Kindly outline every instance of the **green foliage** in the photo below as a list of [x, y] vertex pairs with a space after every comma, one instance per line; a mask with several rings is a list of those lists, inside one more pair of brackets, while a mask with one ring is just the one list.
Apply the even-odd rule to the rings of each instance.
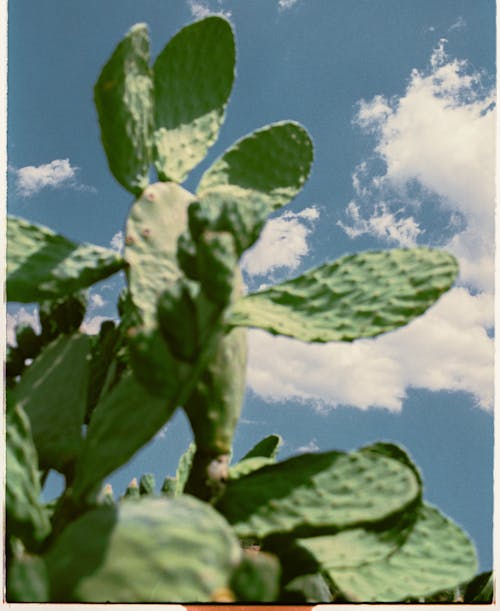
[[8, 300], [20, 302], [37, 302], [44, 299], [51, 300], [85, 288], [113, 274], [123, 268], [124, 262], [114, 251], [87, 244], [77, 244], [43, 226], [33, 224], [21, 219], [7, 216], [7, 273], [6, 284]]
[[153, 120], [153, 86], [152, 71], [149, 65], [149, 40], [147, 28], [144, 24], [136, 24], [127, 34], [104, 67], [94, 88], [94, 98], [101, 130], [102, 143], [107, 156], [110, 169], [117, 181], [134, 195], [139, 195], [148, 183], [149, 168], [152, 158]]
[[364, 337], [372, 337], [405, 325], [428, 309], [454, 282], [458, 269], [454, 257], [441, 251], [420, 248], [408, 250], [399, 249], [350, 255], [310, 271], [295, 279], [245, 297], [235, 303], [230, 320], [233, 325], [260, 327], [272, 333], [290, 336], [307, 342], [350, 341]]
[[360, 523], [374, 523], [392, 518], [393, 514], [407, 509], [419, 499], [421, 491], [420, 484], [413, 471], [399, 462], [378, 454], [360, 451], [351, 453], [332, 452], [316, 454], [305, 454], [261, 469], [248, 475], [229, 482], [224, 495], [219, 501], [217, 507], [226, 517], [240, 537], [255, 537], [262, 539], [271, 535], [284, 534], [299, 536], [310, 536], [353, 527]]
[[132, 301], [141, 313], [142, 321], [146, 328], [156, 327], [156, 302], [161, 293], [179, 278], [182, 273], [177, 262], [176, 249], [178, 238], [187, 226], [187, 208], [194, 198], [190, 193], [173, 183], [158, 183], [149, 186], [132, 206], [127, 220], [124, 257], [129, 265], [128, 282]]
[[[216, 599], [218, 592], [229, 587], [231, 575], [240, 562], [241, 552], [236, 538], [223, 518], [207, 504], [190, 497], [184, 496], [173, 500], [147, 499], [121, 505], [118, 511], [107, 508], [93, 510], [69, 526], [54, 545], [46, 558], [55, 599], [59, 601], [76, 600], [82, 602], [167, 602], [193, 600], [206, 603]], [[76, 561], [74, 548], [85, 561]]]
[[271, 459], [275, 459], [283, 442], [282, 436], [275, 434], [271, 434], [260, 441], [248, 452], [244, 456], [242, 460], [244, 460], [256, 457], [263, 457]]
[[5, 492], [6, 514], [6, 523], [9, 535], [21, 538], [27, 546], [31, 547], [44, 538], [50, 531], [49, 517], [47, 512], [40, 503], [40, 495], [41, 489], [38, 468], [37, 454], [31, 433], [29, 419], [20, 405], [13, 405], [8, 401], [6, 417], [6, 488]]
[[89, 364], [90, 340], [87, 335], [76, 334], [69, 336], [61, 336], [45, 348], [30, 367], [26, 369], [13, 393], [13, 397], [28, 415], [41, 469], [53, 468], [63, 473], [71, 473], [76, 459], [79, 455], [83, 441], [81, 431], [85, 416]]
[[202, 176], [196, 193], [201, 196], [211, 192], [226, 195], [228, 186], [237, 187], [241, 196], [263, 201], [270, 210], [277, 209], [290, 201], [301, 189], [309, 174], [313, 158], [313, 146], [307, 131], [299, 124], [292, 122], [280, 122], [265, 127], [243, 138], [226, 151]]
[[435, 509], [425, 504], [418, 510], [416, 520], [406, 536], [395, 548], [381, 540], [380, 533], [359, 530], [349, 536], [336, 535], [343, 541], [336, 541], [335, 536], [309, 540], [301, 542], [318, 561], [328, 576], [350, 601], [357, 602], [396, 602], [411, 597], [424, 597], [467, 580], [477, 570], [477, 560], [473, 546], [470, 541], [458, 527]]
[[171, 39], [154, 63], [155, 129], [154, 135], [155, 151], [155, 164], [160, 180], [171, 180], [180, 183], [184, 181], [189, 171], [203, 159], [208, 149], [215, 141], [224, 118], [225, 108], [233, 85], [235, 66], [235, 46], [232, 31], [228, 22], [218, 17], [208, 17], [183, 29]]
[[14, 559], [11, 565], [9, 572], [7, 586], [7, 597], [9, 601], [20, 603], [44, 603], [50, 598], [47, 571], [45, 564], [41, 557], [24, 554], [22, 556]]
[[[473, 577], [477, 566], [474, 548], [463, 530], [422, 501], [422, 477], [404, 449], [381, 442], [356, 451], [307, 454], [276, 463], [281, 437], [269, 434], [230, 468], [234, 432], [239, 420], [245, 388], [247, 326], [254, 326], [307, 341], [350, 341], [396, 329], [423, 313], [452, 285], [458, 271], [455, 259], [447, 253], [420, 248], [350, 255], [259, 293], [245, 296], [238, 260], [258, 239], [269, 215], [297, 195], [310, 172], [314, 146], [304, 128], [290, 121], [267, 126], [236, 142], [204, 172], [195, 196], [179, 186], [213, 144], [221, 127], [234, 76], [235, 45], [230, 24], [214, 15], [184, 28], [170, 41], [150, 68], [148, 33], [144, 25], [134, 26], [112, 54], [94, 88], [103, 145], [114, 177], [136, 197], [126, 221], [124, 257], [96, 246], [76, 244], [44, 228], [16, 218], [8, 218], [7, 289], [10, 300], [39, 303], [41, 334], [26, 326], [16, 328], [17, 345], [7, 350], [7, 594], [10, 602], [394, 602], [455, 600], [457, 591], [466, 602], [488, 602], [492, 596], [492, 575]], [[121, 467], [165, 425], [178, 407], [185, 410], [195, 439], [180, 459], [175, 477], [167, 476], [157, 496], [153, 473], [134, 478], [117, 502], [103, 479]], [[118, 301], [119, 322], [105, 321], [93, 339], [78, 332], [86, 310], [85, 288], [125, 267], [127, 284]], [[41, 503], [40, 469], [62, 471], [67, 485], [59, 498], [46, 505]], [[161, 182], [148, 186], [150, 165], [154, 163]]]
[[91, 491], [102, 479], [129, 460], [169, 419], [173, 411], [163, 399], [150, 395], [145, 388], [138, 383], [129, 372], [120, 381], [98, 404], [93, 413], [75, 470], [75, 480], [73, 486], [73, 494], [78, 498]]

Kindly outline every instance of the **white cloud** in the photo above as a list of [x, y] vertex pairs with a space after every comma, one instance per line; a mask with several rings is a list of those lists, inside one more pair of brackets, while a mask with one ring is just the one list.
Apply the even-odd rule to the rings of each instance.
[[[408, 215], [401, 206], [405, 202], [411, 185], [417, 183], [424, 193], [433, 195], [442, 213], [461, 218], [463, 222], [442, 246], [452, 251], [459, 259], [461, 267], [461, 281], [478, 290], [492, 290], [493, 282], [495, 175], [495, 127], [494, 90], [482, 87], [480, 72], [470, 70], [466, 62], [447, 58], [444, 38], [433, 52], [427, 72], [414, 70], [404, 95], [390, 101], [378, 94], [370, 101], [360, 101], [355, 122], [365, 131], [376, 136], [375, 157], [385, 165], [385, 172], [374, 175], [367, 171], [367, 162], [362, 162], [352, 178], [357, 200], [348, 204], [349, 223], [339, 223], [352, 238], [365, 232], [390, 241], [415, 241], [421, 234], [418, 216]], [[415, 215], [426, 203], [421, 197], [419, 202], [412, 202]], [[391, 219], [395, 207], [403, 219]], [[389, 219], [395, 221], [394, 233], [388, 230]]]
[[309, 253], [308, 238], [313, 229], [314, 223], [319, 217], [319, 211], [314, 205], [298, 213], [288, 211], [268, 221], [257, 243], [248, 251], [244, 255], [241, 262], [242, 269], [251, 276], [263, 275], [280, 268], [287, 268], [292, 271], [298, 268], [302, 258]]
[[118, 231], [118, 232], [114, 234], [110, 242], [110, 247], [118, 252], [122, 252], [124, 245], [124, 236], [122, 231]]
[[315, 439], [313, 439], [307, 444], [299, 447], [297, 450], [298, 453], [311, 453], [316, 452], [320, 449]]
[[289, 9], [295, 5], [297, 4], [298, 0], [278, 0], [278, 5], [280, 10], [285, 10]]
[[403, 247], [410, 247], [415, 246], [418, 236], [421, 232], [421, 228], [412, 216], [408, 217], [396, 218], [402, 211], [400, 210], [395, 213], [390, 212], [386, 203], [382, 202], [377, 205], [373, 214], [367, 219], [362, 218], [360, 212], [360, 207], [355, 201], [351, 201], [348, 205], [346, 211], [350, 224], [344, 224], [341, 220], [336, 223], [343, 228], [347, 235], [351, 238], [355, 238], [365, 234], [370, 234]]
[[255, 393], [270, 401], [300, 400], [311, 404], [320, 410], [347, 404], [362, 409], [376, 407], [400, 411], [408, 388], [424, 388], [436, 391], [464, 391], [471, 394], [480, 408], [491, 409], [493, 397], [493, 340], [486, 331], [493, 323], [493, 296], [484, 294], [472, 296], [463, 288], [456, 288], [443, 296], [439, 302], [424, 315], [405, 327], [377, 338], [360, 340], [353, 343], [306, 344], [289, 338], [274, 336], [259, 330], [251, 330], [249, 334], [249, 352], [248, 385]]
[[56, 159], [49, 163], [36, 166], [27, 166], [14, 170], [17, 178], [17, 189], [19, 194], [24, 197], [30, 197], [47, 187], [54, 188], [59, 188], [65, 186], [76, 187], [75, 178], [78, 168], [71, 165], [69, 159]]
[[112, 320], [107, 316], [94, 315], [96, 316], [87, 317], [83, 322], [80, 328], [81, 331], [89, 335], [95, 335], [99, 333], [100, 329], [101, 323], [107, 320]]
[[209, 1], [197, 0], [188, 0], [188, 5], [192, 15], [196, 19], [202, 19], [210, 15], [219, 15], [228, 19], [232, 18], [231, 17], [231, 11], [225, 10], [221, 8], [224, 0], [217, 0], [218, 8], [212, 8]]
[[37, 333], [41, 330], [37, 308], [28, 309], [22, 306], [18, 311], [12, 314], [7, 312], [6, 317], [6, 336], [7, 344], [12, 346], [16, 345], [15, 334], [15, 329], [18, 324], [30, 324]]
[[449, 31], [457, 30], [461, 30], [465, 28], [467, 24], [465, 20], [462, 16], [459, 16], [457, 20], [449, 27]]
[[102, 307], [107, 303], [99, 293], [94, 293], [90, 295], [90, 306], [93, 308], [100, 308]]

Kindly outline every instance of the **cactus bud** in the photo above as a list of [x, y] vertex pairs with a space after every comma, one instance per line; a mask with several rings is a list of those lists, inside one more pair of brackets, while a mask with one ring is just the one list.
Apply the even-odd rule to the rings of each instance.
[[155, 489], [155, 479], [154, 474], [150, 473], [142, 475], [139, 482], [139, 492], [141, 496], [150, 495], [154, 495]]
[[161, 490], [162, 495], [171, 498], [175, 496], [176, 482], [176, 478], [167, 476], [164, 480]]

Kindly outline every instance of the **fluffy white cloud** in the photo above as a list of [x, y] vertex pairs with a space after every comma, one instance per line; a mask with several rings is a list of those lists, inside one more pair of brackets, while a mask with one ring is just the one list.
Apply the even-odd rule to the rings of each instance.
[[256, 393], [271, 401], [301, 400], [322, 409], [342, 405], [349, 405], [364, 409], [379, 407], [395, 411], [400, 410], [408, 388], [424, 388], [432, 390], [463, 391], [471, 394], [479, 406], [485, 409], [492, 408], [494, 363], [493, 340], [486, 331], [493, 323], [493, 296], [485, 294], [471, 296], [465, 288], [455, 288], [447, 294], [426, 314], [405, 327], [374, 339], [359, 340], [353, 343], [306, 344], [289, 338], [274, 336], [259, 330], [251, 330], [249, 336], [249, 354], [248, 385]]
[[208, 0], [204, 1], [200, 0], [188, 0], [188, 5], [192, 15], [196, 19], [202, 19], [210, 15], [216, 14], [230, 19], [231, 15], [231, 12], [227, 10], [223, 10], [221, 7], [224, 1], [220, 0], [217, 0], [217, 7], [212, 8], [211, 4]]
[[80, 328], [81, 331], [89, 335], [95, 335], [99, 333], [100, 329], [101, 323], [107, 320], [111, 320], [109, 316], [104, 316], [97, 315], [91, 316], [86, 318], [83, 322]]
[[251, 276], [263, 275], [280, 268], [287, 268], [293, 271], [299, 266], [301, 259], [309, 253], [308, 238], [313, 229], [314, 223], [319, 217], [319, 211], [314, 205], [298, 213], [287, 211], [279, 216], [268, 221], [257, 243], [248, 251], [244, 255], [241, 262], [242, 270]]
[[26, 166], [15, 170], [17, 182], [17, 189], [19, 194], [24, 197], [30, 197], [46, 187], [58, 188], [59, 187], [71, 185], [74, 181], [78, 168], [72, 166], [69, 159], [56, 159], [47, 164], [43, 164], [38, 166]]
[[100, 308], [102, 307], [107, 303], [99, 293], [92, 293], [89, 298], [90, 306], [93, 308]]
[[28, 324], [32, 326], [37, 333], [41, 331], [37, 308], [28, 309], [24, 307], [19, 307], [21, 308], [14, 313], [6, 313], [6, 336], [7, 344], [12, 345], [16, 345], [15, 336], [15, 329], [18, 324]]
[[[349, 204], [347, 209], [348, 223], [339, 223], [351, 237], [366, 233], [405, 245], [420, 236], [418, 214], [425, 204], [424, 198], [409, 203], [415, 215], [403, 215], [402, 202], [407, 202], [410, 185], [418, 184], [424, 194], [432, 194], [440, 209], [461, 222], [447, 243], [440, 244], [458, 256], [461, 267], [461, 280], [477, 290], [492, 290], [493, 282], [495, 175], [495, 128], [494, 91], [481, 85], [482, 74], [469, 70], [466, 62], [446, 57], [444, 38], [433, 52], [427, 72], [413, 70], [405, 95], [389, 100], [379, 94], [369, 101], [360, 101], [355, 121], [364, 130], [376, 136], [375, 154], [385, 165], [385, 173], [374, 175], [366, 171], [366, 162], [362, 162], [352, 178], [357, 200]], [[400, 217], [392, 220], [395, 207]], [[394, 221], [392, 232], [388, 230], [389, 221]], [[464, 27], [460, 19], [454, 28]]]
[[341, 226], [350, 238], [355, 238], [365, 234], [370, 234], [403, 247], [411, 247], [416, 245], [417, 238], [421, 231], [420, 227], [413, 217], [406, 217], [398, 218], [398, 214], [402, 212], [401, 210], [394, 213], [389, 211], [387, 204], [384, 201], [377, 205], [373, 215], [366, 219], [361, 218], [360, 207], [355, 201], [351, 201], [346, 210], [351, 225], [338, 221], [337, 225]]
[[279, 0], [278, 3], [279, 9], [284, 10], [286, 10], [292, 7], [297, 4], [298, 0]]
[[119, 232], [115, 233], [110, 242], [110, 247], [118, 252], [122, 252], [124, 245], [124, 239], [123, 232], [121, 231], [117, 231]]

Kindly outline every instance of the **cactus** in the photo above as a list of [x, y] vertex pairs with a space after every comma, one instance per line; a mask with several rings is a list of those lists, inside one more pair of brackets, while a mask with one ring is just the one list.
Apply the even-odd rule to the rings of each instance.
[[61, 336], [45, 348], [28, 369], [26, 369], [13, 393], [13, 398], [26, 412], [30, 420], [32, 434], [37, 450], [41, 469], [53, 468], [72, 477], [73, 468], [82, 446], [81, 428], [85, 418], [86, 396], [88, 381], [88, 357], [90, 350], [90, 341], [88, 336], [76, 334], [69, 336]]
[[[192, 600], [207, 602], [215, 599], [220, 591], [229, 589], [231, 576], [241, 560], [241, 553], [236, 537], [222, 517], [211, 506], [188, 496], [170, 500], [145, 498], [133, 503], [122, 503], [118, 511], [107, 508], [93, 510], [69, 526], [61, 535], [46, 557], [51, 586], [57, 601], [76, 600], [82, 602], [164, 602]], [[87, 567], [77, 560], [72, 552], [76, 548], [88, 563]], [[106, 556], [102, 557], [103, 548], [107, 549]]]
[[[457, 589], [466, 601], [486, 601], [492, 594], [491, 574], [472, 579], [477, 566], [473, 545], [461, 529], [424, 502], [422, 476], [405, 451], [394, 443], [376, 443], [356, 451], [307, 454], [276, 462], [281, 437], [269, 434], [231, 467], [232, 442], [244, 398], [247, 326], [308, 341], [349, 341], [386, 332], [406, 324], [426, 310], [452, 285], [457, 273], [456, 259], [444, 252], [420, 248], [349, 255], [258, 293], [244, 295], [239, 260], [258, 238], [270, 214], [296, 197], [310, 173], [314, 148], [306, 129], [291, 120], [266, 126], [238, 140], [205, 170], [194, 195], [180, 185], [217, 139], [234, 79], [235, 47], [231, 24], [213, 15], [180, 30], [150, 66], [149, 39], [145, 24], [132, 27], [100, 73], [94, 91], [102, 141], [112, 175], [136, 197], [126, 221], [124, 256], [96, 246], [75, 243], [45, 228], [13, 217], [8, 218], [7, 289], [9, 301], [40, 302], [41, 335], [26, 327], [17, 328], [17, 345], [7, 351], [7, 550], [8, 598], [14, 602], [363, 602], [453, 599], [450, 593]], [[185, 411], [195, 439], [180, 459], [175, 478], [166, 477], [157, 499], [152, 472], [133, 480], [118, 503], [103, 479], [122, 466], [161, 429], [178, 407]], [[127, 284], [118, 301], [120, 323], [105, 322], [92, 340], [78, 331], [87, 307], [84, 289], [124, 268]], [[40, 502], [41, 483], [51, 468], [65, 474], [66, 486], [61, 496], [46, 506]], [[148, 185], [150, 165], [154, 164], [160, 182]]]
[[7, 275], [6, 282], [8, 301], [35, 302], [55, 299], [89, 286], [115, 273], [124, 267], [124, 261], [113, 251], [96, 246], [85, 244], [78, 245], [64, 237], [56, 234], [48, 228], [30, 223], [24, 220], [8, 216], [7, 221]]
[[254, 537], [263, 538], [278, 534], [291, 534], [299, 536], [350, 528], [359, 523], [389, 521], [419, 501], [421, 492], [420, 483], [412, 470], [399, 462], [379, 454], [330, 452], [318, 454], [305, 454], [270, 466], [266, 466], [248, 475], [229, 482], [224, 495], [216, 506], [226, 517], [240, 537]]

